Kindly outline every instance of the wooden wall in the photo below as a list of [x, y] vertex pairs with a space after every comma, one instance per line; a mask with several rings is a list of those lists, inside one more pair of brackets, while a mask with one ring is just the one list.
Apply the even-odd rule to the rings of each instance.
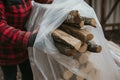
[[120, 0], [85, 0], [87, 3], [93, 7], [102, 25], [105, 31], [106, 30], [120, 29]]

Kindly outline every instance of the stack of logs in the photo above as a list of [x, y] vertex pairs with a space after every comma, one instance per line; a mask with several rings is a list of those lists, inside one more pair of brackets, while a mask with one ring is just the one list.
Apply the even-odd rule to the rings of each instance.
[[[75, 61], [76, 61], [75, 65], [77, 64], [79, 69], [80, 69], [84, 71], [90, 75], [91, 75], [91, 76], [96, 74], [96, 70], [91, 62], [89, 62], [88, 57], [88, 55], [84, 53], [87, 51], [98, 53], [100, 52], [102, 48], [101, 46], [96, 44], [96, 43], [91, 42], [91, 41], [94, 37], [95, 36], [91, 33], [82, 28], [83, 27], [85, 26], [83, 25], [90, 25], [92, 27], [96, 28], [96, 22], [94, 18], [91, 18], [80, 16], [78, 11], [76, 10], [72, 10], [74, 11], [71, 11], [68, 15], [66, 20], [62, 23], [60, 27], [59, 27], [55, 30], [52, 32], [52, 36], [54, 41], [54, 43], [56, 47], [59, 51], [61, 53], [67, 56], [72, 56]], [[63, 80], [86, 80], [86, 79], [79, 76], [75, 76], [73, 73], [66, 69], [65, 71], [64, 69], [63, 76]], [[71, 79], [74, 77], [76, 79]]]
[[55, 44], [55, 45], [61, 53], [68, 56], [72, 56], [76, 54], [77, 52], [82, 53], [87, 52], [85, 51], [98, 52], [98, 54], [101, 50], [101, 46], [94, 43], [91, 43], [90, 40], [92, 40], [94, 36], [89, 32], [83, 29], [80, 29], [85, 25], [91, 25], [92, 27], [96, 27], [96, 22], [94, 18], [90, 18], [84, 17], [79, 16], [79, 14], [77, 10], [72, 10], [74, 11], [71, 11], [68, 15], [67, 19], [63, 22], [63, 24], [54, 31], [53, 30], [52, 36], [54, 40]]
[[[93, 63], [89, 61], [88, 56], [90, 55], [86, 54], [81, 54], [83, 55], [79, 55], [73, 56], [74, 62], [72, 65], [74, 65], [76, 68], [85, 73], [89, 76], [90, 76], [91, 79], [89, 80], [97, 80], [99, 75], [99, 70], [95, 68]], [[70, 71], [69, 69], [65, 68], [64, 69], [61, 76], [62, 79], [60, 80], [87, 80], [85, 77], [79, 76]]]

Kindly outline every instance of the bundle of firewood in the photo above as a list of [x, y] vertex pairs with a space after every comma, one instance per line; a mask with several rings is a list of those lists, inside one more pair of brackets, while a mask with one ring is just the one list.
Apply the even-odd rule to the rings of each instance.
[[[59, 51], [61, 53], [67, 56], [73, 56], [71, 57], [75, 60], [74, 61], [73, 65], [77, 68], [83, 71], [89, 75], [94, 78], [99, 72], [88, 59], [89, 54], [84, 53], [87, 51], [98, 53], [101, 51], [102, 47], [99, 45], [93, 42], [90, 41], [94, 38], [94, 35], [83, 28], [81, 28], [85, 26], [83, 25], [90, 25], [92, 27], [96, 28], [96, 22], [94, 18], [91, 18], [80, 16], [78, 11], [76, 10], [74, 10], [72, 11], [68, 14], [67, 18], [57, 29], [52, 32], [52, 36], [54, 41], [54, 43], [56, 47]], [[85, 78], [81, 77], [74, 74], [70, 71], [67, 69], [65, 69], [62, 76], [62, 80], [88, 80]]]
[[78, 53], [83, 53], [87, 51], [89, 51], [99, 53], [101, 50], [101, 46], [96, 44], [90, 41], [94, 38], [94, 35], [91, 33], [81, 28], [85, 26], [83, 25], [91, 25], [91, 27], [96, 27], [96, 22], [94, 18], [83, 17], [79, 15], [78, 11], [76, 10], [74, 10], [72, 11], [68, 14], [67, 18], [60, 27], [59, 27], [55, 30], [53, 31], [52, 35], [55, 45], [60, 52], [61, 53], [68, 56], [72, 56], [77, 54]]

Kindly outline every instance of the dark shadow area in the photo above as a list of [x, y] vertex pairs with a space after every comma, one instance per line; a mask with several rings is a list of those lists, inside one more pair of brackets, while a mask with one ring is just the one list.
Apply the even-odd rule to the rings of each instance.
[[104, 32], [105, 34], [106, 39], [107, 39], [114, 42], [119, 45], [120, 45], [120, 30], [119, 29], [117, 30], [106, 31]]

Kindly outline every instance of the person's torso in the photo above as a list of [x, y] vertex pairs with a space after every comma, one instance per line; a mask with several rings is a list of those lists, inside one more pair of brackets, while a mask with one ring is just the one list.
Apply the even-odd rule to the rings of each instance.
[[17, 28], [22, 29], [23, 29], [24, 26], [27, 20], [30, 13], [31, 7], [32, 7], [31, 2], [31, 0], [4, 0], [5, 10], [6, 19], [9, 25], [10, 25]]
[[[28, 18], [31, 11], [32, 6], [31, 4], [31, 0], [2, 0], [4, 1], [5, 9], [5, 15], [7, 22], [7, 24], [11, 26], [16, 28], [17, 29], [25, 30], [24, 26]], [[0, 47], [0, 64], [3, 65], [7, 65], [5, 64], [10, 65], [20, 63], [20, 62], [28, 57], [26, 53], [27, 51], [27, 49], [23, 48], [19, 45], [13, 45], [9, 43], [6, 42], [5, 44], [1, 44]]]

